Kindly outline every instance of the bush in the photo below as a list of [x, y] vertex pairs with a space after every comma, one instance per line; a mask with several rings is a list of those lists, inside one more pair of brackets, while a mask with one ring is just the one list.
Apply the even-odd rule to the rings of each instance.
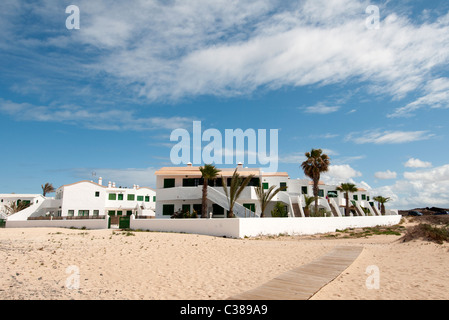
[[275, 206], [271, 212], [271, 216], [274, 217], [288, 217], [288, 214], [284, 204], [280, 202], [277, 202]]
[[402, 238], [403, 242], [411, 241], [417, 239], [422, 239], [428, 241], [432, 241], [442, 245], [444, 241], [449, 242], [449, 226], [433, 226], [429, 224], [420, 224], [413, 227], [408, 230], [406, 235]]
[[196, 212], [195, 209], [191, 215], [189, 211], [185, 212], [182, 212], [182, 210], [178, 210], [178, 211], [174, 213], [171, 217], [171, 219], [185, 219], [194, 218], [198, 218], [197, 210]]

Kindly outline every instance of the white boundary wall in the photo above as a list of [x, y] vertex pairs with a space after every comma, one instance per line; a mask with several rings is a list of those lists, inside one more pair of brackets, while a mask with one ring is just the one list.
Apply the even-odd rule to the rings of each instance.
[[194, 234], [207, 235], [220, 237], [224, 236], [234, 238], [239, 238], [239, 231], [240, 219], [237, 218], [233, 219], [140, 219], [135, 219], [131, 216], [130, 227], [131, 229], [135, 230], [139, 229], [160, 232], [170, 232]]
[[103, 219], [75, 220], [36, 220], [14, 221], [6, 220], [6, 228], [79, 228], [79, 229], [83, 228], [91, 230], [104, 229], [108, 229], [108, 218]]
[[252, 237], [262, 235], [277, 235], [281, 234], [298, 235], [310, 235], [324, 233], [335, 232], [337, 229], [342, 230], [349, 228], [359, 228], [381, 226], [390, 226], [398, 224], [403, 216], [367, 216], [365, 217], [345, 217], [323, 218], [271, 218], [249, 219], [164, 219], [138, 220], [131, 218], [130, 228], [160, 232], [171, 232], [197, 234], [214, 236], [236, 238]]

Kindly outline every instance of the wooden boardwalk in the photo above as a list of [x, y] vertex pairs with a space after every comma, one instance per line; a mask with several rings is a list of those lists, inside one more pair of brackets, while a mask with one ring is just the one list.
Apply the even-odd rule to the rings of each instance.
[[229, 298], [229, 300], [308, 300], [323, 287], [335, 279], [355, 261], [362, 251], [364, 247], [354, 246], [342, 246], [335, 248], [326, 255], [311, 263], [285, 273], [268, 282], [257, 288]]

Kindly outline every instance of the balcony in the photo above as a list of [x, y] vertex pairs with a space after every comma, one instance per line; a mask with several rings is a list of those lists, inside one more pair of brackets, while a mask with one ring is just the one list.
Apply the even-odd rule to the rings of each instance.
[[[178, 187], [162, 189], [157, 189], [157, 200], [160, 201], [186, 200], [197, 200], [202, 198], [202, 185], [197, 187]], [[247, 199], [257, 199], [254, 187], [246, 187], [241, 194], [239, 198], [240, 200]], [[212, 188], [224, 195], [223, 188], [221, 187], [214, 187]]]

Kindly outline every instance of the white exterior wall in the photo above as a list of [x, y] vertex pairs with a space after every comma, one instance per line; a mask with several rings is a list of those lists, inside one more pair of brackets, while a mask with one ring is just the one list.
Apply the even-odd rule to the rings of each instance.
[[6, 228], [80, 228], [78, 229], [85, 228], [91, 230], [104, 229], [108, 229], [108, 218], [103, 219], [77, 220], [21, 220], [17, 221], [11, 220], [7, 220], [6, 224]]
[[[121, 210], [125, 211], [130, 210], [136, 210], [136, 206], [142, 206], [147, 209], [155, 210], [156, 204], [154, 201], [154, 197], [156, 196], [156, 192], [152, 189], [144, 187], [142, 188], [134, 188], [130, 189], [126, 188], [110, 188], [106, 189], [106, 193], [105, 204], [106, 212], [108, 209], [115, 210]], [[109, 200], [109, 194], [113, 193], [116, 194], [117, 200]], [[128, 200], [128, 195], [134, 195], [134, 200]], [[119, 194], [123, 195], [123, 200], [118, 200], [118, 196]], [[139, 201], [137, 200], [139, 196], [143, 197], [143, 201]], [[149, 197], [149, 202], [145, 202], [145, 197]]]
[[[62, 216], [68, 216], [68, 210], [74, 210], [74, 215], [78, 216], [79, 210], [89, 210], [89, 216], [93, 216], [94, 210], [99, 210], [99, 215], [107, 215], [109, 211], [122, 211], [125, 216], [127, 211], [133, 211], [135, 214], [139, 205], [145, 209], [154, 211], [155, 207], [154, 197], [157, 195], [153, 189], [144, 187], [140, 188], [118, 188], [102, 186], [92, 182], [85, 181], [62, 187], [61, 192], [58, 188], [58, 192], [62, 197]], [[109, 200], [109, 194], [116, 193], [116, 200]], [[123, 194], [123, 200], [118, 200], [118, 194]], [[134, 200], [128, 200], [128, 195], [134, 195]], [[142, 196], [144, 201], [137, 201], [138, 196]], [[145, 202], [145, 196], [149, 197], [150, 202]], [[99, 197], [95, 196], [98, 191]]]
[[[62, 209], [61, 207], [63, 217], [68, 216], [68, 210], [74, 210], [74, 216], [78, 216], [79, 210], [89, 210], [89, 216], [93, 216], [93, 210], [99, 210], [99, 215], [105, 215], [104, 209], [106, 196], [106, 188], [91, 182], [86, 181], [82, 181], [71, 185], [63, 186]], [[99, 197], [95, 197], [95, 191], [100, 193]]]
[[142, 220], [131, 218], [130, 228], [160, 232], [172, 232], [207, 235], [213, 236], [237, 238], [251, 237], [263, 235], [277, 235], [281, 234], [296, 235], [311, 235], [323, 233], [335, 232], [337, 229], [342, 230], [349, 228], [360, 228], [382, 226], [390, 226], [398, 224], [401, 220], [401, 216], [377, 216], [375, 217], [353, 217], [331, 218], [304, 218], [300, 219], [290, 218], [271, 218], [249, 219], [240, 219], [236, 218], [230, 219], [164, 219]]

